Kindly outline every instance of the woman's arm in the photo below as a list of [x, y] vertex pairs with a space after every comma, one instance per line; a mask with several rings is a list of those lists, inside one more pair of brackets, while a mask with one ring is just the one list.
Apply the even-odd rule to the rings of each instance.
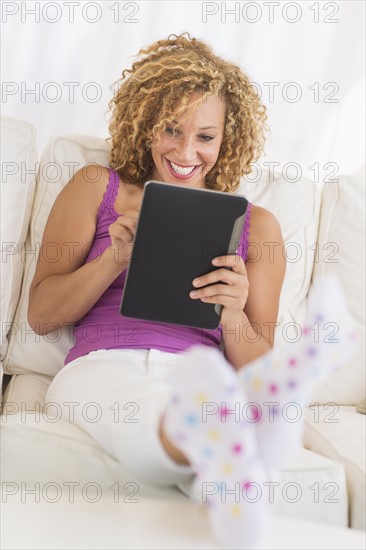
[[207, 303], [222, 305], [221, 320], [225, 356], [236, 370], [267, 352], [273, 345], [275, 328], [277, 321], [280, 295], [285, 273], [285, 263], [282, 234], [277, 219], [268, 211], [259, 207], [252, 208], [248, 257], [246, 265], [240, 255], [231, 254], [213, 259], [213, 264], [219, 268], [191, 281], [196, 290], [190, 292], [191, 299], [199, 299]]
[[[137, 212], [127, 212], [108, 227], [111, 238], [111, 245], [91, 262], [84, 265], [85, 260], [94, 239], [98, 206], [109, 179], [108, 169], [104, 171], [98, 183], [98, 168], [95, 166], [95, 174], [90, 175], [94, 168], [90, 165], [88, 169], [89, 179], [79, 170], [58, 196], [48, 218], [43, 237], [34, 277], [29, 292], [28, 321], [33, 330], [38, 334], [44, 335], [56, 328], [75, 323], [85, 315], [117, 277], [128, 265], [131, 246], [137, 221]], [[57, 258], [53, 259], [51, 255], [56, 246]]]
[[252, 206], [248, 258], [245, 265], [247, 278], [249, 284], [247, 300], [244, 309], [235, 321], [222, 324], [224, 349], [225, 358], [237, 369], [269, 351], [273, 347], [274, 335], [278, 313], [280, 295], [286, 270], [286, 263], [284, 253], [284, 245], [281, 230], [276, 217], [264, 208]]

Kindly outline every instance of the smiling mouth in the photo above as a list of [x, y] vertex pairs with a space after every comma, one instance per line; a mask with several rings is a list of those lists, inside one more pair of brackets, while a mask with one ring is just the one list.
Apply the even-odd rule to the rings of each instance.
[[198, 167], [202, 165], [181, 166], [173, 162], [168, 159], [166, 159], [173, 172], [181, 176], [186, 176], [191, 175], [196, 168], [200, 168]]

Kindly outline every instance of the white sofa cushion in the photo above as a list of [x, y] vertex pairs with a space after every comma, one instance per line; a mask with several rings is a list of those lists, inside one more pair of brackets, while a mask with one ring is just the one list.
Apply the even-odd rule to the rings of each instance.
[[36, 129], [30, 124], [15, 118], [2, 116], [1, 121], [1, 170], [2, 174], [1, 183], [1, 238], [2, 254], [1, 285], [1, 343], [0, 354], [2, 362], [8, 346], [8, 335], [16, 328], [11, 326], [19, 297], [24, 269], [24, 261], [23, 246], [26, 239], [34, 196], [37, 166], [37, 156]]
[[334, 402], [344, 405], [353, 405], [365, 398], [365, 192], [364, 181], [362, 177], [352, 177], [340, 176], [338, 182], [324, 184], [322, 192], [322, 200], [319, 233], [319, 254], [314, 265], [314, 277], [329, 273], [336, 273], [339, 278], [347, 298], [348, 305], [356, 323], [359, 340], [358, 348], [352, 359], [318, 387], [313, 397], [313, 401], [321, 403]]
[[[64, 422], [57, 414], [57, 409], [51, 405], [42, 408], [36, 413], [24, 410], [20, 412], [1, 416], [1, 443], [2, 483], [12, 482], [19, 486], [22, 482], [32, 487], [37, 482], [43, 487], [50, 483], [59, 484], [61, 492], [66, 492], [68, 483], [76, 482], [79, 489], [92, 481], [99, 486], [104, 494], [112, 492], [111, 486], [118, 482], [121, 489], [126, 483], [137, 484], [139, 497], [158, 497], [171, 499], [186, 499], [185, 495], [176, 488], [154, 486], [142, 481], [119, 464], [113, 457], [108, 454], [85, 432], [72, 423]], [[314, 453], [301, 448], [291, 466], [280, 474], [278, 485], [274, 486], [273, 511], [294, 517], [336, 525], [347, 526], [348, 519], [347, 515], [348, 505], [344, 471], [342, 466]], [[336, 496], [338, 500], [330, 506], [324, 497], [331, 494], [333, 486], [338, 488]], [[260, 488], [262, 498], [269, 498], [269, 484]], [[309, 487], [318, 484], [319, 501], [314, 505], [314, 496], [317, 492]]]
[[350, 502], [350, 526], [356, 529], [365, 529], [365, 496], [366, 492], [365, 479], [365, 448], [366, 416], [356, 412], [355, 407], [345, 406], [339, 406], [335, 404], [312, 406], [305, 410], [306, 420], [304, 438], [305, 447], [344, 465]]
[[23, 482], [30, 485], [38, 483], [43, 486], [51, 482], [59, 484], [66, 492], [68, 483], [76, 482], [79, 489], [91, 482], [99, 485], [103, 491], [113, 492], [109, 488], [115, 483], [120, 483], [122, 488], [125, 483], [138, 483], [139, 493], [148, 496], [156, 496], [182, 499], [187, 498], [175, 488], [154, 486], [138, 479], [124, 468], [96, 442], [85, 432], [73, 423], [66, 422], [58, 417], [58, 410], [52, 405], [48, 405], [35, 412], [23, 410], [15, 414], [3, 414], [0, 418], [1, 442], [2, 483], [13, 482], [17, 484]]
[[[3, 530], [2, 537], [3, 547], [8, 549], [57, 550], [62, 549], [85, 550], [86, 548], [96, 550], [154, 550], [180, 550], [184, 549], [207, 550], [224, 550], [211, 533], [208, 518], [203, 508], [187, 500], [167, 502], [157, 498], [139, 498], [137, 502], [132, 502], [123, 494], [117, 504], [113, 494], [105, 494], [98, 502], [90, 503], [80, 493], [72, 503], [65, 497], [56, 502], [47, 502], [44, 498], [37, 502], [30, 499], [22, 504], [19, 494], [2, 501]], [[364, 532], [274, 515], [271, 528], [264, 536], [264, 540], [257, 546], [257, 550], [365, 550]]]
[[279, 486], [273, 488], [276, 499], [274, 503], [274, 511], [289, 518], [300, 519], [305, 519], [326, 524], [348, 527], [349, 523], [348, 515], [349, 510], [346, 479], [343, 465], [338, 462], [330, 460], [318, 454], [302, 448], [298, 453], [292, 464], [282, 472]]
[[72, 326], [57, 329], [49, 334], [42, 336], [35, 334], [27, 322], [28, 297], [30, 285], [34, 275], [36, 263], [45, 225], [52, 206], [57, 196], [76, 171], [89, 163], [96, 163], [107, 166], [108, 145], [104, 140], [90, 136], [78, 135], [72, 135], [64, 137], [57, 137], [50, 140], [45, 149], [40, 162], [39, 177], [36, 190], [30, 225], [30, 229], [26, 243], [26, 260], [24, 278], [20, 299], [14, 320], [15, 326], [20, 328], [10, 338], [7, 353], [4, 359], [4, 372], [10, 374], [17, 374], [33, 372], [53, 377], [63, 366], [65, 357], [74, 340]]
[[[281, 295], [278, 319], [279, 325], [276, 330], [275, 337], [275, 343], [280, 344], [288, 341], [292, 342], [297, 340], [299, 327], [306, 315], [307, 307], [307, 296], [311, 281], [320, 214], [320, 193], [315, 184], [306, 178], [302, 178], [295, 182], [285, 178], [281, 174], [260, 170], [259, 175], [252, 179], [244, 178], [237, 192], [245, 195], [250, 201], [271, 211], [277, 218], [281, 227], [284, 244], [283, 254], [287, 259], [287, 263], [285, 277]], [[270, 245], [259, 253], [269, 255]]]
[[8, 384], [4, 393], [2, 414], [13, 413], [19, 411], [23, 408], [25, 410], [42, 410], [45, 404], [45, 398], [48, 388], [52, 381], [52, 377], [33, 373], [13, 375]]

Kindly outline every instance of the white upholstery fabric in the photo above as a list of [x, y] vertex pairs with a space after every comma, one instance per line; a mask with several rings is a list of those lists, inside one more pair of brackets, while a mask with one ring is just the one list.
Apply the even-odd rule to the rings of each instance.
[[334, 404], [327, 406], [313, 406], [306, 410], [306, 422], [304, 438], [305, 447], [344, 465], [349, 495], [350, 509], [350, 526], [356, 529], [365, 529], [365, 496], [366, 492], [365, 481], [365, 451], [366, 429], [366, 416], [355, 412], [355, 407], [339, 406]]
[[[295, 182], [289, 180], [278, 174], [273, 175], [268, 171], [261, 171], [258, 177], [253, 180], [244, 179], [237, 193], [244, 194], [250, 201], [271, 211], [277, 218], [280, 224], [285, 247], [283, 253], [287, 260], [286, 273], [281, 295], [278, 321], [280, 325], [276, 328], [275, 342], [297, 341], [297, 328], [293, 323], [301, 323], [306, 313], [306, 300], [311, 280], [319, 220], [320, 204], [320, 194], [314, 183], [304, 177]], [[260, 253], [269, 255], [270, 245], [277, 246], [274, 242], [267, 245]]]
[[161, 496], [167, 498], [186, 498], [182, 493], [172, 488], [161, 488], [153, 486], [141, 481], [121, 467], [117, 461], [103, 450], [89, 435], [74, 424], [59, 419], [55, 407], [43, 407], [35, 413], [23, 410], [15, 414], [2, 414], [0, 423], [2, 444], [1, 449], [2, 475], [2, 483], [10, 482], [32, 484], [39, 483], [43, 486], [50, 482], [57, 483], [66, 488], [66, 483], [77, 482], [79, 487], [91, 482], [97, 483], [105, 490], [116, 482], [124, 484], [129, 482], [138, 483], [140, 492], [148, 496]]
[[[2, 540], [4, 548], [11, 549], [53, 550], [70, 548], [77, 550], [88, 548], [96, 550], [113, 549], [137, 550], [141, 549], [170, 550], [192, 549], [201, 550], [205, 549], [222, 550], [211, 534], [207, 517], [203, 509], [187, 500], [165, 502], [160, 498], [147, 498], [135, 494], [135, 503], [129, 496], [131, 491], [122, 493], [117, 503], [111, 490], [101, 496], [100, 500], [93, 503], [78, 495], [71, 503], [64, 492], [57, 502], [48, 502], [43, 498], [37, 503], [31, 496], [25, 503], [21, 501], [21, 490], [13, 496], [2, 496], [2, 521], [3, 527]], [[259, 546], [257, 550], [365, 550], [365, 536], [363, 532], [275, 515], [273, 519], [272, 527]], [[49, 495], [58, 497], [55, 491]], [[96, 494], [90, 491], [90, 498]]]
[[77, 170], [89, 163], [95, 162], [107, 166], [107, 145], [103, 140], [89, 136], [74, 135], [52, 139], [45, 149], [40, 162], [40, 174], [36, 189], [34, 205], [32, 211], [30, 230], [26, 243], [27, 256], [26, 260], [24, 278], [21, 295], [14, 320], [21, 329], [10, 339], [8, 352], [4, 360], [4, 372], [11, 374], [17, 374], [33, 372], [50, 376], [54, 376], [63, 366], [64, 359], [73, 342], [73, 331], [71, 326], [56, 329], [47, 335], [41, 336], [33, 332], [27, 321], [27, 313], [29, 288], [35, 271], [36, 263], [44, 229], [49, 213], [56, 198], [63, 187]]
[[290, 467], [283, 471], [280, 479], [281, 485], [273, 489], [277, 498], [274, 504], [274, 511], [289, 518], [300, 519], [305, 519], [331, 525], [348, 527], [348, 503], [347, 488], [344, 469], [342, 464], [327, 459], [323, 456], [316, 454], [305, 449], [301, 449]]
[[[37, 482], [44, 486], [51, 482], [57, 483], [65, 489], [67, 482], [75, 482], [80, 487], [91, 482], [98, 483], [105, 491], [116, 482], [138, 484], [140, 496], [158, 496], [171, 499], [186, 498], [177, 488], [161, 488], [148, 484], [122, 468], [114, 458], [109, 455], [88, 435], [74, 424], [59, 420], [55, 407], [41, 407], [36, 414], [23, 409], [15, 414], [10, 413], [1, 417], [1, 440], [2, 482], [26, 483], [31, 486]], [[279, 485], [274, 486], [273, 511], [291, 517], [327, 523], [346, 527], [348, 505], [343, 467], [304, 449], [300, 449], [294, 463], [280, 475]], [[328, 483], [339, 489], [337, 493], [338, 502], [330, 506], [324, 502], [324, 495], [330, 494], [324, 487]], [[314, 491], [308, 487], [318, 482], [321, 499], [319, 503], [314, 504]], [[269, 497], [269, 485], [260, 488], [264, 499]]]
[[329, 378], [318, 388], [313, 397], [314, 402], [325, 403], [332, 401], [342, 405], [353, 405], [365, 398], [365, 246], [365, 183], [362, 177], [348, 177], [344, 176], [339, 178], [338, 182], [325, 184], [322, 193], [321, 220], [319, 231], [319, 256], [318, 261], [314, 263], [314, 277], [327, 273], [335, 273], [339, 278], [346, 295], [348, 304], [355, 321], [359, 339], [358, 349], [350, 361]]
[[23, 245], [27, 235], [35, 188], [37, 161], [36, 129], [30, 124], [10, 117], [1, 117], [1, 161], [2, 165], [1, 190], [1, 245], [2, 249], [1, 290], [1, 338], [0, 357], [3, 361], [8, 345], [8, 334], [20, 329], [16, 325], [11, 326], [19, 297], [24, 269], [24, 260]]
[[33, 410], [42, 409], [45, 403], [45, 396], [48, 388], [52, 380], [52, 377], [30, 373], [28, 374], [13, 375], [4, 393], [3, 404], [3, 414], [19, 411], [23, 408], [25, 410]]

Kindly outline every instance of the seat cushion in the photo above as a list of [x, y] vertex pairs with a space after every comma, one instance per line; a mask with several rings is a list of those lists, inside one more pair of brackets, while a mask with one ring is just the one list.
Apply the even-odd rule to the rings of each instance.
[[[209, 521], [204, 509], [197, 504], [187, 500], [179, 501], [165, 501], [155, 498], [137, 497], [134, 502], [123, 494], [118, 501], [111, 492], [102, 495], [98, 501], [90, 502], [78, 494], [72, 502], [63, 493], [57, 502], [47, 502], [44, 498], [37, 502], [31, 496], [23, 503], [20, 493], [13, 496], [2, 495], [2, 542], [4, 548], [11, 549], [57, 550], [61, 549], [85, 550], [87, 548], [95, 550], [103, 550], [107, 548], [111, 550], [180, 550], [185, 549], [208, 550], [223, 550], [211, 533]], [[256, 550], [365, 550], [364, 532], [290, 518], [275, 514], [272, 520], [272, 525]]]
[[309, 520], [326, 524], [348, 527], [349, 523], [348, 516], [348, 501], [347, 488], [344, 469], [340, 463], [330, 460], [323, 456], [302, 448], [291, 465], [281, 473], [280, 485], [274, 488], [277, 496], [274, 505], [274, 511], [289, 518]]
[[357, 413], [355, 407], [347, 406], [339, 406], [335, 404], [312, 406], [305, 410], [306, 424], [305, 422], [304, 444], [306, 448], [323, 455], [344, 466], [349, 496], [350, 510], [350, 526], [357, 529], [365, 529], [365, 496], [366, 492], [365, 481], [365, 449], [366, 419], [365, 415]]
[[[41, 489], [51, 482], [59, 485], [64, 491], [68, 487], [67, 483], [75, 483], [80, 490], [90, 482], [94, 482], [104, 493], [113, 491], [109, 488], [118, 483], [121, 488], [129, 483], [138, 489], [139, 497], [156, 497], [174, 500], [186, 499], [186, 495], [177, 488], [152, 486], [124, 468], [85, 432], [73, 424], [57, 418], [57, 411], [50, 405], [37, 412], [24, 411], [1, 416], [1, 443], [2, 481], [12, 483], [20, 487], [22, 482], [31, 486], [38, 482]], [[291, 467], [281, 472], [277, 482], [268, 481], [263, 487], [259, 487], [260, 498], [265, 498], [273, 503], [273, 511], [290, 517], [315, 521], [347, 527], [348, 521], [347, 512], [348, 508], [347, 495], [343, 466], [309, 451], [301, 448]], [[333, 487], [338, 487], [337, 500], [330, 507], [324, 497], [330, 494]], [[317, 490], [321, 498], [314, 505], [314, 496]], [[271, 486], [273, 490], [273, 498], [270, 497]], [[314, 484], [319, 488], [311, 489]]]
[[49, 386], [52, 381], [51, 377], [44, 375], [30, 373], [28, 374], [13, 375], [5, 390], [3, 400], [3, 414], [13, 414], [16, 412], [35, 410], [42, 410], [45, 404], [45, 396]]

